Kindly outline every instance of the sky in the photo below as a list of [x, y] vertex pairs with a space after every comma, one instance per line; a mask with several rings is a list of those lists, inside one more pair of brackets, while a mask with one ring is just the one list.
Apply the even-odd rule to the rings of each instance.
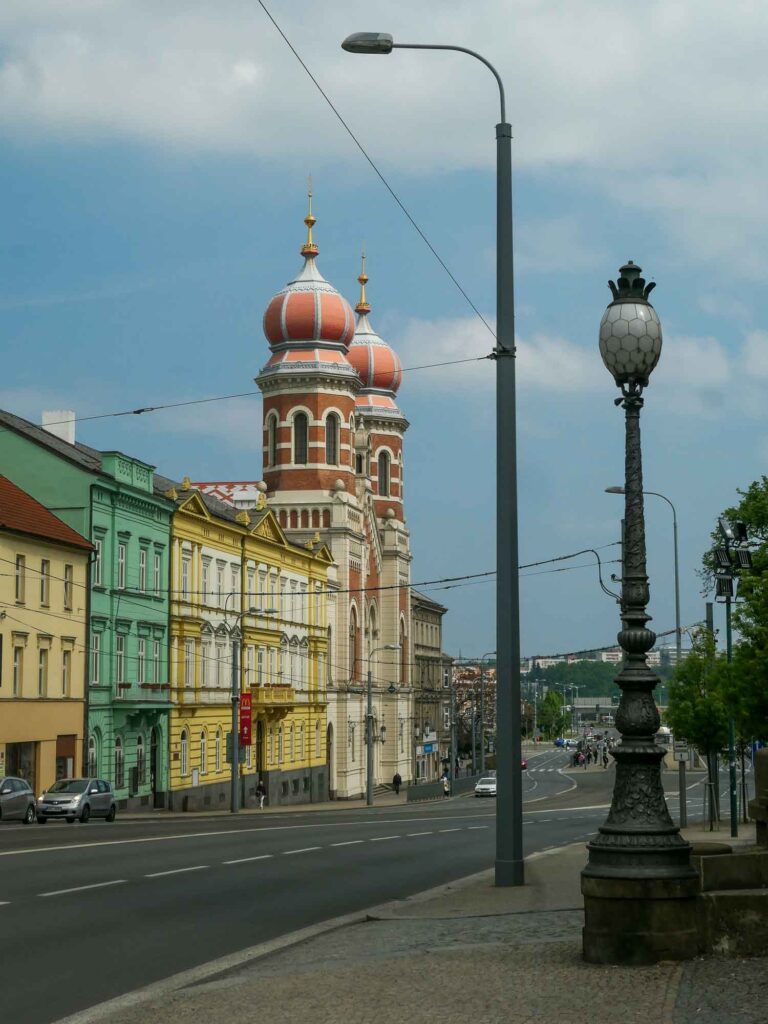
[[[495, 299], [495, 128], [499, 94], [485, 67], [463, 54], [402, 50], [387, 56], [347, 55], [338, 44], [353, 30], [387, 31], [403, 42], [451, 43], [477, 49], [500, 69], [513, 128], [521, 563], [525, 564], [595, 547], [609, 563], [616, 556], [623, 500], [603, 490], [623, 482], [623, 416], [598, 351], [598, 326], [620, 265], [632, 258], [657, 285], [652, 298], [664, 328], [664, 346], [643, 410], [645, 488], [668, 495], [680, 517], [682, 625], [703, 620], [705, 599], [696, 572], [718, 513], [767, 468], [768, 456], [768, 320], [764, 279], [768, 256], [767, 162], [768, 71], [764, 59], [768, 6], [758, 1], [652, 0], [641, 6], [597, 0], [457, 0], [318, 4], [309, 0], [265, 0], [267, 7], [388, 182], [491, 326]], [[373, 327], [398, 350], [405, 368], [489, 354], [494, 339], [407, 220], [256, 0], [4, 0], [0, 8], [0, 318], [3, 358], [0, 406], [39, 422], [42, 409], [74, 409], [79, 417], [249, 391], [268, 353], [260, 322], [268, 301], [299, 269], [308, 175], [312, 174], [320, 271], [354, 303], [360, 251], [365, 246]], [[412, 537], [414, 583], [494, 569], [495, 489], [494, 363], [479, 362], [406, 372], [398, 401], [411, 424], [406, 437], [406, 510]], [[119, 448], [180, 479], [260, 479], [261, 403], [251, 396], [144, 415], [79, 422], [78, 439], [102, 449]], [[617, 607], [600, 589], [592, 555], [522, 571], [521, 646], [524, 655], [561, 653], [612, 644], [618, 628]], [[494, 649], [494, 584], [487, 581], [429, 593], [448, 606], [443, 645], [452, 653], [477, 656]], [[652, 625], [661, 632], [674, 628], [671, 512], [664, 502], [649, 496], [646, 508]]]

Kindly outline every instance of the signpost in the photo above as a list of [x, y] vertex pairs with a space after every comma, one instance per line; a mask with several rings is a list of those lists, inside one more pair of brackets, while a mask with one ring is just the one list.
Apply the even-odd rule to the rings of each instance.
[[680, 828], [687, 827], [687, 800], [686, 777], [686, 764], [690, 758], [690, 749], [686, 741], [673, 741], [673, 758], [678, 761], [679, 783]]

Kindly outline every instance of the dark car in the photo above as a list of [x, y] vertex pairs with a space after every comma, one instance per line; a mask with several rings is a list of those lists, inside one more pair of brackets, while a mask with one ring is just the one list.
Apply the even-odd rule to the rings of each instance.
[[58, 780], [37, 799], [36, 810], [37, 821], [42, 824], [50, 818], [63, 818], [69, 822], [79, 821], [84, 824], [92, 817], [102, 817], [109, 822], [114, 821], [116, 816], [116, 802], [109, 782], [99, 779], [76, 778]]
[[0, 819], [4, 820], [15, 819], [20, 820], [27, 824], [31, 824], [35, 819], [35, 799], [33, 790], [27, 781], [17, 777], [7, 776], [0, 779]]

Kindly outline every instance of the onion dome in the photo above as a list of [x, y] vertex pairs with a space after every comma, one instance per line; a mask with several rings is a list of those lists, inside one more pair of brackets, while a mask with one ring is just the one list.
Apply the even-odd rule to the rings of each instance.
[[362, 258], [362, 269], [358, 279], [361, 286], [361, 297], [355, 308], [358, 315], [358, 323], [346, 357], [357, 372], [363, 384], [364, 391], [382, 392], [382, 398], [389, 398], [391, 402], [401, 383], [402, 370], [399, 358], [392, 348], [376, 334], [370, 324], [368, 317], [371, 307], [366, 298], [365, 286], [369, 279], [365, 272], [365, 254]]
[[316, 342], [321, 348], [336, 347], [344, 351], [352, 340], [354, 328], [354, 314], [348, 301], [330, 284], [321, 275], [315, 263], [319, 250], [313, 239], [313, 230], [316, 220], [312, 212], [312, 192], [310, 186], [308, 215], [303, 219], [307, 227], [307, 239], [300, 251], [304, 258], [304, 266], [296, 277], [271, 300], [264, 315], [263, 324], [264, 333], [273, 350], [285, 345]]

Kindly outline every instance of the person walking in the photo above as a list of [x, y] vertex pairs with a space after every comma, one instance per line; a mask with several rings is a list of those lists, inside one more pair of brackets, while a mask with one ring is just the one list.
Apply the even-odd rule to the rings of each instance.
[[444, 797], [450, 797], [450, 783], [447, 774], [443, 778], [443, 791]]
[[395, 794], [395, 795], [399, 795], [400, 788], [402, 784], [402, 779], [398, 771], [393, 777], [392, 782]]
[[265, 800], [267, 793], [266, 787], [264, 782], [261, 778], [257, 784], [256, 791], [256, 795], [258, 799], [258, 803], [259, 809], [263, 809]]

